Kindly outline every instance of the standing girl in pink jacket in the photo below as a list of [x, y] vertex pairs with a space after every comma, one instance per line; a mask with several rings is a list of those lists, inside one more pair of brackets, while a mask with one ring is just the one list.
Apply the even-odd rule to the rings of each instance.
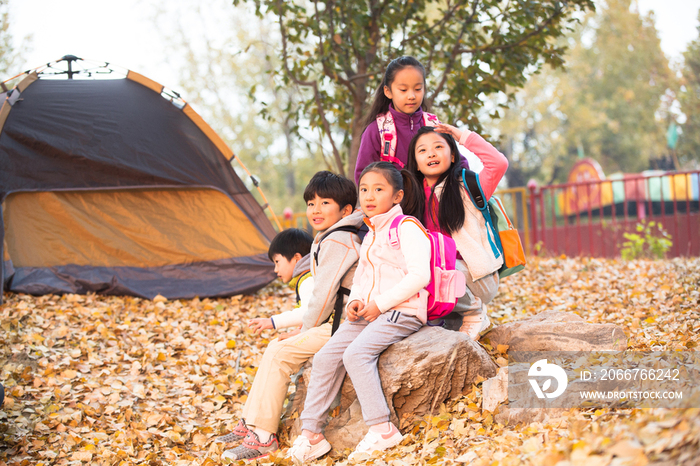
[[487, 329], [490, 323], [486, 311], [486, 306], [496, 295], [499, 283], [498, 272], [503, 263], [502, 254], [496, 257], [488, 239], [492, 234], [486, 226], [483, 214], [474, 206], [464, 185], [457, 142], [477, 156], [485, 166], [479, 174], [479, 180], [487, 202], [507, 170], [508, 162], [505, 156], [479, 135], [468, 130], [460, 130], [451, 125], [440, 123], [434, 127], [423, 126], [409, 144], [407, 169], [415, 175], [422, 187], [418, 194], [422, 202], [418, 208], [423, 211], [417, 215], [429, 231], [437, 231], [454, 238], [458, 251], [456, 268], [464, 273], [468, 291], [458, 301], [454, 310], [446, 319], [459, 319], [460, 330], [470, 335], [476, 341], [482, 332]]
[[352, 380], [360, 403], [365, 423], [370, 426], [369, 431], [351, 455], [350, 459], [359, 459], [377, 450], [381, 451], [396, 445], [401, 441], [402, 435], [390, 421], [390, 413], [382, 388], [377, 366], [379, 355], [388, 347], [417, 331], [426, 323], [427, 293], [424, 288], [430, 280], [430, 262], [431, 248], [426, 232], [413, 217], [402, 221], [398, 229], [400, 249], [393, 249], [389, 241], [389, 232], [393, 219], [403, 214], [402, 204], [410, 214], [417, 208], [415, 193], [419, 188], [414, 178], [405, 170], [400, 173], [390, 162], [373, 162], [364, 169], [359, 180], [359, 199], [369, 230], [362, 243], [359, 260], [345, 312], [347, 319], [329, 341], [315, 356], [303, 412], [300, 417], [303, 431], [290, 448], [289, 454], [294, 460], [303, 462], [318, 458], [330, 450], [331, 446], [321, 433], [328, 409], [341, 387], [346, 371]]

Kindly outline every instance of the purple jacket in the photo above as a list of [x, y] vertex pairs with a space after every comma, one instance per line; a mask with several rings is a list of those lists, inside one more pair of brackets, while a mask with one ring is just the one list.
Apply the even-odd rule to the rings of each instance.
[[[410, 115], [405, 114], [395, 110], [391, 104], [389, 109], [394, 119], [397, 133], [396, 156], [399, 159], [406, 165], [408, 156], [408, 148], [411, 140], [422, 126], [424, 126], [423, 111], [420, 109]], [[369, 124], [362, 135], [354, 175], [356, 184], [359, 184], [359, 178], [361, 173], [367, 165], [373, 162], [381, 160], [381, 153], [382, 147], [377, 124], [373, 122]], [[461, 154], [462, 163], [462, 167], [469, 168], [468, 160]]]

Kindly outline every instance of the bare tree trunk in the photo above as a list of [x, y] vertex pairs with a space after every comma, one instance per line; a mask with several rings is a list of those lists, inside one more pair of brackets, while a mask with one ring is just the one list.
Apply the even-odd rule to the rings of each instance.
[[295, 171], [293, 168], [293, 153], [292, 146], [293, 142], [289, 122], [289, 114], [285, 119], [282, 125], [285, 137], [288, 162], [288, 167], [285, 175], [286, 181], [287, 192], [290, 198], [294, 198], [296, 194], [295, 175]]
[[357, 87], [357, 94], [353, 104], [353, 120], [351, 132], [351, 144], [348, 159], [347, 173], [349, 178], [354, 181], [354, 173], [362, 135], [364, 131], [364, 103], [366, 99], [366, 83], [369, 78], [364, 78], [362, 83], [359, 83]]

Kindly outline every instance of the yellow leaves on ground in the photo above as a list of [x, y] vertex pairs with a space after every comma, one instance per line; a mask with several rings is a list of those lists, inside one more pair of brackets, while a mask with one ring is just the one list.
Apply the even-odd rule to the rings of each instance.
[[293, 292], [275, 285], [254, 296], [238, 296], [230, 299], [169, 301], [160, 295], [152, 301], [129, 297], [80, 296], [76, 295], [35, 297], [7, 294], [0, 312], [0, 380], [5, 385], [7, 398], [0, 412], [0, 465], [45, 464], [210, 464], [213, 457], [217, 464], [220, 452], [216, 447], [210, 455], [210, 439], [233, 425], [240, 411], [264, 348], [263, 340], [247, 329], [246, 320], [257, 315], [270, 315], [288, 309], [293, 298]]
[[[0, 466], [92, 464], [109, 465], [219, 465], [222, 446], [211, 442], [213, 438], [236, 424], [267, 342], [277, 335], [271, 331], [256, 336], [246, 327], [248, 318], [272, 315], [289, 308], [294, 297], [292, 291], [274, 284], [252, 296], [170, 301], [159, 295], [151, 301], [131, 297], [6, 295], [0, 313], [0, 379], [6, 388], [6, 401], [0, 412]], [[529, 465], [599, 465], [692, 464], [700, 455], [700, 410], [606, 410], [575, 410], [527, 425], [506, 426], [497, 422], [498, 414], [481, 411], [481, 379], [468, 394], [440, 406], [432, 415], [401, 421], [406, 437], [402, 443], [384, 454], [371, 457], [368, 465], [463, 464], [480, 466]], [[492, 318], [498, 325], [551, 309], [575, 312], [588, 321], [619, 324], [630, 337], [630, 350], [694, 350], [700, 338], [700, 259], [624, 262], [560, 257], [553, 259], [532, 259], [525, 270], [502, 281], [498, 297], [488, 306]], [[499, 364], [506, 364], [506, 345], [488, 349]], [[319, 465], [348, 464], [345, 456], [321, 458]], [[260, 464], [289, 464], [282, 451]]]

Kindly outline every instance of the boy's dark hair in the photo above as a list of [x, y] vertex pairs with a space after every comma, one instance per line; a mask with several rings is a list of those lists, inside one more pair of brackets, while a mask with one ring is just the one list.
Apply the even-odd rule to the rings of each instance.
[[291, 228], [282, 231], [273, 238], [268, 250], [268, 256], [273, 262], [273, 256], [278, 254], [284, 256], [289, 262], [297, 252], [303, 257], [310, 253], [313, 238], [310, 234], [303, 230], [295, 228]]
[[[383, 114], [389, 111], [389, 105], [393, 102], [384, 93], [385, 86], [390, 88], [398, 72], [408, 67], [413, 67], [422, 72], [425, 89], [426, 83], [426, 71], [423, 65], [416, 59], [410, 56], [402, 56], [393, 60], [388, 64], [381, 82], [375, 92], [371, 107], [365, 119], [364, 126], [366, 127], [375, 122], [378, 115]], [[428, 110], [424, 99], [420, 106], [424, 111]]]
[[424, 175], [418, 171], [415, 154], [416, 145], [419, 138], [425, 134], [433, 132], [443, 138], [448, 146], [455, 161], [451, 163], [450, 168], [440, 176], [431, 190], [429, 206], [433, 206], [432, 198], [435, 194], [435, 187], [444, 181], [441, 198], [439, 203], [438, 212], [425, 211], [425, 193], [423, 189], [418, 189], [417, 196], [420, 201], [417, 206], [421, 214], [416, 216], [423, 221], [430, 215], [437, 218], [437, 223], [442, 231], [452, 234], [458, 231], [464, 225], [465, 217], [464, 206], [461, 195], [461, 171], [460, 154], [457, 144], [452, 135], [435, 131], [434, 127], [425, 126], [420, 128], [409, 144], [408, 153], [407, 170], [416, 178], [419, 185], [423, 187]]
[[422, 199], [418, 196], [422, 191], [415, 176], [406, 169], [399, 170], [392, 163], [384, 161], [372, 162], [364, 168], [359, 178], [360, 182], [365, 174], [371, 172], [376, 172], [381, 173], [396, 192], [400, 190], [404, 190], [404, 195], [401, 204], [402, 210], [404, 214], [413, 216], [422, 221]]
[[333, 199], [339, 206], [342, 210], [346, 205], [350, 205], [354, 209], [357, 204], [357, 190], [354, 183], [346, 178], [335, 174], [329, 171], [318, 171], [311, 179], [305, 189], [303, 198], [307, 203], [318, 195], [320, 198]]

